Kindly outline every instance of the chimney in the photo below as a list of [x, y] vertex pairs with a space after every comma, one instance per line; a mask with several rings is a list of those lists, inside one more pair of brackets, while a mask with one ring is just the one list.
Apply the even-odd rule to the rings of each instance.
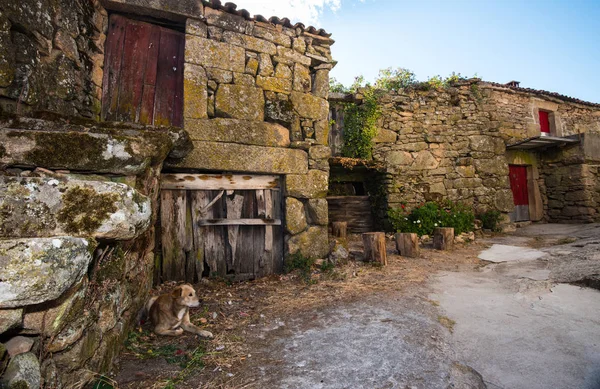
[[511, 81], [507, 82], [509, 83], [504, 84], [509, 87], [519, 87], [520, 83], [519, 81], [513, 81], [515, 80]]

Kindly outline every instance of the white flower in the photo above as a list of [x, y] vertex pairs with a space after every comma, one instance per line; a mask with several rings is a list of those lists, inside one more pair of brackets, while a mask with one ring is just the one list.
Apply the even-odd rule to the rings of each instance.
[[438, 223], [434, 223], [434, 226], [437, 227], [438, 225]]
[[417, 223], [421, 223], [421, 221], [419, 220], [417, 220]]

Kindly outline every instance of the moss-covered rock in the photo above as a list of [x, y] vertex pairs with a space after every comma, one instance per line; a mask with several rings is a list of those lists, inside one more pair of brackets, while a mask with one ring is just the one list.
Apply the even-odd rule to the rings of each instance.
[[151, 219], [151, 208], [150, 199], [128, 186], [120, 183], [64, 178], [32, 178], [0, 176], [0, 237], [38, 237], [64, 235], [91, 236], [102, 239], [128, 240], [136, 237], [149, 227]]
[[1, 334], [13, 328], [15, 328], [21, 325], [23, 318], [23, 311], [22, 307], [17, 309], [0, 309], [0, 334]]
[[329, 105], [327, 100], [312, 95], [307, 93], [293, 92], [290, 95], [290, 99], [296, 112], [302, 117], [311, 119], [322, 120], [327, 119], [329, 111]]
[[306, 204], [307, 212], [308, 210], [309, 222], [312, 224], [326, 226], [328, 225], [328, 203], [326, 199], [321, 198], [319, 199], [309, 199]]
[[206, 142], [194, 142], [194, 149], [184, 160], [177, 162], [168, 162], [166, 166], [182, 168], [189, 168], [218, 171], [288, 174], [305, 174], [308, 170], [308, 156], [305, 151], [294, 149], [254, 146], [242, 145], [230, 143]]
[[245, 85], [239, 85], [225, 84], [219, 86], [216, 95], [215, 102], [216, 116], [259, 121], [264, 121], [264, 109], [265, 103], [263, 91], [259, 88]]
[[290, 234], [294, 235], [299, 233], [306, 229], [307, 225], [305, 210], [304, 206], [302, 202], [296, 199], [291, 197], [286, 197], [286, 219], [285, 217], [286, 224], [286, 229]]
[[0, 282], [0, 308], [9, 308], [37, 304], [55, 299], [59, 297], [83, 277], [91, 260], [88, 240], [82, 238], [66, 237], [55, 237], [53, 238], [37, 238], [0, 240], [0, 266], [3, 270]]
[[288, 175], [286, 178], [286, 189], [287, 195], [299, 198], [323, 198], [327, 195], [328, 187], [328, 181], [329, 173], [319, 170], [311, 170], [306, 174], [299, 175], [295, 174]]
[[0, 379], [0, 387], [10, 389], [40, 389], [41, 379], [40, 365], [36, 356], [31, 352], [30, 352], [17, 355], [11, 359], [4, 374]]
[[290, 144], [290, 139], [289, 130], [278, 124], [255, 121], [232, 119], [218, 118], [209, 120], [186, 120], [186, 127], [192, 141], [208, 141], [238, 143], [242, 144], [275, 147], [288, 147]]
[[329, 250], [328, 236], [326, 227], [314, 226], [307, 229], [307, 230], [290, 238], [287, 245], [289, 254], [294, 254], [299, 252], [306, 257], [318, 259], [327, 257]]
[[61, 118], [49, 120], [20, 118], [0, 121], [0, 143], [6, 148], [0, 157], [0, 163], [7, 165], [38, 166], [53, 169], [65, 169], [77, 171], [89, 171], [127, 175], [143, 173], [149, 166], [162, 162], [173, 147], [173, 140], [170, 135], [171, 130], [167, 127], [159, 128], [113, 123], [99, 123], [76, 119], [66, 120]]

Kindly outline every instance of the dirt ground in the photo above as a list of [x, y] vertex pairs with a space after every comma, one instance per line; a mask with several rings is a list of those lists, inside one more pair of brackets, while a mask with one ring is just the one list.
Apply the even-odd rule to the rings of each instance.
[[[285, 324], [296, 321], [297, 325], [309, 326], [330, 307], [348, 306], [374, 300], [385, 301], [392, 296], [406, 295], [432, 306], [436, 303], [416, 296], [429, 276], [441, 270], [459, 271], [481, 265], [476, 255], [484, 246], [479, 243], [460, 245], [452, 252], [435, 251], [427, 245], [422, 249], [421, 258], [413, 259], [398, 256], [391, 240], [387, 244], [388, 265], [384, 268], [357, 260], [363, 251], [359, 236], [350, 236], [349, 241], [350, 261], [324, 271], [314, 265], [309, 284], [299, 271], [245, 283], [229, 284], [217, 281], [208, 281], [197, 285], [204, 307], [192, 312], [192, 321], [215, 334], [215, 339], [207, 341], [187, 334], [176, 338], [155, 337], [147, 323], [132, 333], [120, 358], [119, 370], [114, 380], [115, 387], [122, 389], [194, 388], [246, 388], [265, 387], [257, 366], [274, 364], [269, 355], [261, 355], [257, 351], [268, 349], [270, 341], [275, 337], [285, 336]], [[170, 289], [172, 285], [163, 285], [162, 289]]]
[[[215, 339], [207, 341], [187, 335], [176, 338], [159, 338], [151, 334], [147, 324], [132, 332], [120, 359], [119, 369], [112, 383], [118, 389], [202, 388], [396, 388], [400, 389], [461, 388], [545, 388], [548, 382], [557, 384], [551, 387], [598, 389], [595, 366], [600, 362], [600, 324], [594, 312], [600, 310], [599, 291], [555, 282], [576, 283], [579, 279], [600, 274], [600, 225], [582, 227], [533, 225], [510, 235], [487, 236], [448, 252], [436, 251], [426, 244], [417, 260], [396, 256], [393, 241], [387, 241], [388, 266], [380, 267], [360, 261], [362, 246], [359, 235], [350, 237], [350, 260], [331, 269], [314, 266], [309, 275], [297, 270], [289, 274], [234, 285], [212, 280], [196, 285], [204, 300], [202, 308], [192, 312], [192, 321], [215, 334]], [[489, 247], [501, 253], [498, 263], [480, 260], [478, 256]], [[530, 260], [518, 260], [520, 246], [530, 255], [532, 249], [539, 249], [543, 257]], [[510, 253], [504, 262], [502, 249]]]

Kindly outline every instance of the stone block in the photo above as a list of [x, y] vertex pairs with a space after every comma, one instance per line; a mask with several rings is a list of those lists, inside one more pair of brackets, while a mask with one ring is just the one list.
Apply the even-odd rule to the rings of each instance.
[[327, 100], [308, 94], [293, 91], [290, 95], [290, 99], [296, 112], [300, 115], [300, 117], [319, 120], [323, 120], [327, 119], [329, 112], [329, 105]]
[[514, 203], [512, 190], [508, 189], [497, 190], [494, 198], [494, 202], [496, 209], [502, 212], [512, 212], [514, 208]]
[[469, 138], [470, 142], [470, 146], [473, 151], [480, 152], [488, 152], [498, 154], [504, 154], [505, 150], [505, 145], [503, 140], [497, 137], [494, 137], [486, 135], [471, 135]]
[[274, 44], [265, 40], [260, 39], [250, 36], [229, 31], [225, 31], [223, 34], [223, 40], [234, 45], [242, 47], [255, 52], [268, 54], [269, 55], [273, 55], [277, 53], [277, 49]]
[[256, 25], [253, 30], [253, 35], [259, 38], [267, 40], [281, 46], [287, 47], [291, 47], [291, 38], [287, 35], [273, 28], [268, 28]]
[[265, 90], [266, 91], [270, 91], [284, 93], [289, 93], [292, 89], [292, 80], [283, 78], [273, 77], [265, 77], [258, 75], [256, 81], [256, 85]]
[[395, 143], [397, 139], [397, 134], [396, 132], [384, 129], [378, 129], [377, 134], [373, 139], [374, 144], [375, 143]]
[[319, 226], [311, 226], [305, 231], [290, 238], [287, 243], [289, 255], [299, 252], [306, 257], [317, 259], [326, 258], [329, 252], [329, 247], [327, 227]]
[[216, 118], [216, 119], [188, 121], [186, 127], [192, 141], [206, 141], [223, 142], [275, 147], [288, 147], [290, 144], [290, 139], [289, 130], [279, 124], [264, 122], [234, 119]]
[[322, 145], [329, 145], [329, 135], [330, 125], [328, 120], [319, 120], [314, 122], [315, 137], [316, 143]]
[[265, 116], [266, 120], [281, 123], [289, 126], [292, 122], [295, 114], [291, 102], [287, 100], [267, 100], [265, 107]]
[[308, 170], [308, 156], [305, 151], [294, 149], [254, 146], [242, 145], [229, 143], [207, 142], [194, 142], [194, 150], [183, 160], [173, 163], [167, 163], [167, 167], [188, 168], [219, 171], [228, 171], [256, 173], [291, 174], [306, 174]]
[[411, 153], [404, 151], [391, 151], [386, 154], [385, 159], [389, 166], [406, 166], [410, 165], [415, 161]]
[[183, 100], [184, 106], [184, 118], [200, 119], [208, 117], [207, 108], [207, 84], [208, 80], [205, 70], [200, 66], [187, 63], [184, 66], [184, 96]]
[[0, 334], [6, 332], [11, 329], [16, 328], [21, 326], [23, 319], [23, 311], [22, 307], [17, 309], [0, 309]]
[[297, 52], [292, 49], [279, 46], [277, 49], [277, 57], [281, 58], [279, 62], [286, 63], [297, 63], [301, 64], [305, 66], [310, 66], [312, 62], [311, 58], [308, 57]]
[[[18, 123], [0, 123], [0, 143], [3, 147], [3, 151], [0, 155], [0, 165], [15, 165], [84, 171], [122, 175], [135, 175], [143, 173], [153, 161], [165, 159], [173, 144], [169, 131], [139, 126], [133, 128], [128, 125], [105, 123], [100, 126], [93, 121], [83, 126], [61, 122], [22, 118]], [[6, 127], [14, 125], [19, 128]]]
[[293, 38], [293, 43], [292, 47], [293, 49], [301, 54], [304, 54], [306, 51], [306, 41], [303, 37]]
[[91, 255], [88, 241], [82, 238], [66, 237], [46, 238], [12, 239], [0, 240], [0, 266], [3, 270], [3, 275], [0, 284], [0, 308], [9, 308], [37, 304], [56, 299], [83, 277], [91, 260]]
[[200, 20], [191, 18], [187, 18], [186, 21], [186, 34], [188, 34], [198, 36], [205, 38], [207, 37], [207, 27], [206, 23]]
[[245, 69], [245, 52], [244, 48], [227, 43], [219, 42], [213, 40], [191, 35], [187, 35], [185, 49], [185, 61], [191, 63], [204, 66], [206, 69], [211, 67], [231, 71], [243, 73]]
[[243, 85], [220, 85], [217, 91], [215, 101], [216, 116], [260, 121], [264, 121], [264, 104], [265, 106], [263, 91], [259, 88]]
[[294, 174], [286, 177], [286, 192], [288, 196], [299, 198], [305, 198], [309, 199], [314, 198], [325, 198], [328, 191], [328, 183], [329, 173], [319, 170], [311, 170], [306, 174], [299, 174], [301, 175]]
[[181, 0], [174, 2], [171, 0], [105, 0], [102, 2], [106, 3], [106, 8], [118, 9], [122, 12], [138, 14], [142, 14], [158, 18], [162, 18], [171, 19], [175, 15], [190, 17], [195, 18], [199, 17], [203, 14], [204, 10], [202, 3], [196, 0]]
[[269, 77], [273, 75], [274, 71], [274, 67], [271, 58], [268, 54], [259, 54], [259, 65], [258, 74], [265, 77]]
[[330, 148], [326, 146], [322, 145], [316, 145], [309, 148], [309, 156], [311, 159], [318, 160], [326, 160], [331, 157], [332, 152]]
[[100, 239], [129, 240], [138, 236], [150, 226], [151, 218], [151, 200], [128, 186], [120, 183], [62, 178], [35, 178], [0, 176], [0, 209], [10, 209], [11, 213], [5, 214], [0, 225], [0, 237], [18, 238], [23, 237], [44, 237], [65, 235], [90, 236]]
[[326, 199], [309, 199], [306, 205], [307, 210], [310, 224], [316, 225], [327, 226], [329, 221], [328, 220], [328, 203]]
[[294, 65], [293, 82], [293, 89], [298, 92], [310, 93], [312, 88], [311, 85], [311, 77], [309, 69], [306, 67], [297, 63]]
[[255, 77], [249, 74], [243, 73], [238, 73], [234, 72], [233, 74], [234, 78], [234, 84], [240, 85], [244, 85], [250, 87], [254, 87], [256, 82], [255, 81]]
[[230, 31], [234, 31], [242, 34], [246, 32], [247, 26], [249, 22], [244, 19], [244, 17], [236, 15], [212, 8], [206, 6], [204, 14], [206, 21], [208, 25], [214, 26]]
[[315, 96], [327, 99], [329, 95], [329, 70], [322, 69], [315, 72], [314, 82], [312, 88], [312, 92]]
[[34, 339], [30, 337], [17, 336], [10, 339], [6, 342], [4, 344], [8, 353], [11, 358], [17, 355], [22, 354], [28, 352], [32, 349], [34, 343]]
[[10, 389], [37, 389], [41, 387], [41, 373], [39, 361], [34, 353], [29, 352], [20, 354], [11, 359], [6, 370], [0, 380], [0, 387]]
[[426, 150], [422, 150], [417, 153], [414, 161], [411, 167], [416, 170], [428, 170], [437, 168], [439, 166], [439, 162], [432, 154], [432, 153]]
[[212, 80], [220, 84], [228, 84], [233, 82], [233, 72], [216, 68], [207, 67], [206, 72], [208, 79]]
[[274, 76], [278, 78], [283, 78], [287, 79], [292, 80], [293, 74], [291, 69], [288, 65], [280, 63], [276, 65], [275, 70], [275, 74]]
[[307, 226], [307, 222], [306, 217], [304, 206], [302, 202], [296, 199], [291, 197], [286, 197], [286, 231], [291, 234], [295, 235], [305, 230]]
[[252, 57], [247, 59], [245, 73], [246, 73], [254, 77], [256, 77], [258, 70], [259, 65], [258, 58], [254, 58]]

